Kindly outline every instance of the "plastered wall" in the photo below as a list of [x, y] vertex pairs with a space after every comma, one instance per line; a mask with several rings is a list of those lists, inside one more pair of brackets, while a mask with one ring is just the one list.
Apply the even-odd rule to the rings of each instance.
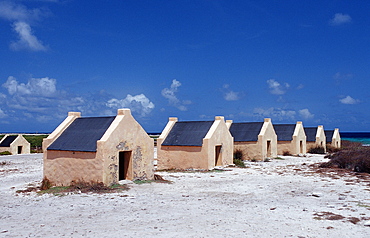
[[157, 141], [158, 148], [157, 153], [157, 159], [158, 163], [156, 167], [160, 170], [167, 169], [191, 169], [189, 168], [198, 169], [213, 169], [216, 165], [215, 161], [216, 153], [216, 146], [221, 146], [221, 151], [217, 166], [226, 166], [233, 163], [233, 139], [226, 125], [223, 117], [216, 117], [213, 124], [203, 140], [203, 146], [162, 146], [163, 142], [175, 123], [177, 122], [177, 118], [170, 118], [165, 128]]
[[134, 180], [139, 179], [143, 180], [148, 179], [153, 179], [154, 175], [153, 169], [154, 145], [153, 139], [151, 139], [140, 125], [132, 116], [129, 109], [119, 109], [118, 114], [108, 129], [99, 141], [97, 141], [97, 152], [59, 151], [46, 151], [47, 147], [80, 115], [74, 114], [70, 114], [56, 130], [47, 138], [43, 141], [44, 155], [44, 177], [46, 177], [56, 186], [69, 185], [73, 180], [78, 181], [78, 180], [98, 182], [102, 182], [107, 185], [113, 184], [118, 182], [120, 165], [119, 164], [119, 152], [127, 151], [131, 151], [131, 167], [130, 180]]

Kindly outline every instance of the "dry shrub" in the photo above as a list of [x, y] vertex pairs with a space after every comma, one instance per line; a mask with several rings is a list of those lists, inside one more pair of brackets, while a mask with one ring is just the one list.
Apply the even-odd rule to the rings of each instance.
[[283, 152], [283, 156], [290, 156], [293, 154], [289, 153], [291, 152], [286, 150], [284, 151]]
[[235, 159], [240, 160], [244, 160], [244, 158], [243, 151], [239, 149], [236, 149], [234, 152], [233, 157], [235, 161]]
[[72, 181], [70, 185], [70, 189], [73, 190], [78, 190], [82, 192], [83, 193], [91, 192], [98, 193], [103, 193], [110, 192], [114, 188], [105, 186], [104, 183], [100, 182], [93, 182], [77, 181]]
[[321, 164], [320, 167], [331, 167], [351, 170], [357, 172], [361, 172], [370, 173], [370, 147], [360, 146], [356, 143], [346, 144], [346, 147], [335, 153], [331, 154], [325, 157], [330, 159], [330, 161], [326, 163]]
[[41, 183], [40, 190], [46, 190], [51, 188], [52, 186], [52, 182], [51, 184], [50, 180], [46, 177], [45, 176]]
[[341, 150], [342, 149], [333, 146], [329, 144], [328, 145], [327, 143], [326, 148], [327, 153], [335, 153]]
[[322, 146], [316, 145], [318, 146], [312, 147], [308, 150], [308, 153], [315, 154], [325, 154], [325, 148]]

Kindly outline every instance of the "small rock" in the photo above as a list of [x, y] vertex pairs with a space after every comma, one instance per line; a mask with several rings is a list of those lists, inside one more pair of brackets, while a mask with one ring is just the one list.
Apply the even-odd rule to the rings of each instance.
[[364, 223], [364, 225], [370, 227], [370, 221], [368, 221]]
[[323, 195], [320, 193], [312, 193], [312, 196], [315, 197], [321, 197]]
[[335, 205], [330, 205], [332, 204], [326, 206], [329, 208], [335, 208]]
[[341, 196], [337, 199], [340, 200], [345, 200], [347, 198], [343, 196]]
[[9, 231], [7, 230], [2, 230], [1, 233], [5, 233]]

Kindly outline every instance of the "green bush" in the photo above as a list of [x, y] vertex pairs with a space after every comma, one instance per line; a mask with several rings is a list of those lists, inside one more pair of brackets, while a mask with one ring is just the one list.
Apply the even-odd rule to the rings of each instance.
[[0, 155], [12, 155], [12, 153], [8, 151], [3, 151], [5, 152], [0, 152]]

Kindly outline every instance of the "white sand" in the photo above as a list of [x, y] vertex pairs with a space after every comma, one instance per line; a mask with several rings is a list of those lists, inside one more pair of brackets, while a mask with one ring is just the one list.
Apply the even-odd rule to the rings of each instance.
[[[275, 160], [271, 162], [249, 163], [247, 169], [233, 168], [229, 171], [202, 173], [171, 173], [163, 172], [157, 173], [174, 183], [130, 184], [131, 190], [120, 193], [99, 195], [95, 194], [77, 194], [62, 196], [27, 194], [17, 194], [16, 190], [25, 188], [30, 184], [39, 184], [42, 178], [42, 154], [17, 156], [1, 156], [0, 162], [7, 161], [9, 165], [0, 165], [0, 237], [339, 237], [370, 237], [370, 227], [364, 225], [370, 220], [370, 181], [365, 178], [358, 182], [354, 176], [328, 176], [313, 172], [304, 163], [309, 164], [325, 160], [322, 156], [300, 157], [284, 157], [286, 160]], [[314, 214], [322, 214], [328, 212], [344, 216], [339, 220], [329, 220]], [[348, 221], [351, 216], [361, 220], [355, 225]]]

